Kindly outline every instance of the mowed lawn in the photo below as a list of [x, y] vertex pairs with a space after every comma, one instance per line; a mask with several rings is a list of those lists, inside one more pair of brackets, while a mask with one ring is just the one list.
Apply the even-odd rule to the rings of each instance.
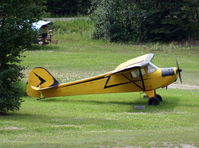
[[[198, 91], [189, 91], [169, 89], [169, 90], [162, 89], [158, 91], [164, 98], [164, 102], [158, 106], [150, 106], [146, 105], [147, 100], [143, 99], [143, 95], [138, 93], [117, 94], [93, 95], [66, 97], [60, 97], [37, 101], [33, 98], [29, 97], [24, 97], [24, 102], [20, 111], [6, 116], [0, 116], [0, 147], [4, 148], [9, 147], [44, 147], [48, 148], [53, 147], [98, 147], [102, 148], [107, 147], [127, 147], [134, 146], [149, 147], [153, 146], [160, 147], [162, 146], [167, 147], [179, 147], [195, 145], [199, 147], [199, 117], [199, 103], [198, 99], [199, 93]], [[141, 110], [136, 110], [134, 107], [138, 105], [145, 105], [145, 109]]]
[[[199, 90], [195, 90], [159, 89], [157, 93], [161, 94], [164, 100], [159, 106], [147, 106], [147, 99], [143, 98], [143, 93], [108, 94], [102, 95], [91, 95], [49, 98], [42, 100], [36, 100], [35, 98], [24, 96], [22, 105], [20, 111], [4, 116], [0, 116], [0, 147], [44, 147], [48, 148], [55, 147], [98, 147], [100, 148], [115, 147], [185, 147], [192, 146], [199, 147]], [[67, 82], [99, 74], [113, 70], [116, 66], [125, 61], [134, 57], [148, 53], [155, 53], [153, 63], [160, 67], [175, 67], [176, 57], [183, 71], [183, 83], [190, 84], [199, 85], [199, 46], [193, 46], [183, 42], [184, 46], [180, 46], [175, 43], [164, 44], [158, 43], [110, 43], [100, 40], [93, 40], [90, 38], [93, 28], [93, 24], [88, 20], [75, 20], [73, 21], [59, 21], [55, 22], [55, 34], [54, 39], [58, 40], [58, 44], [53, 44], [24, 52], [25, 58], [22, 59], [22, 64], [28, 68], [24, 72], [25, 76], [24, 83], [27, 79], [28, 72], [34, 67], [46, 67], [59, 82]], [[140, 105], [146, 107], [142, 110], [136, 110], [135, 107]]]

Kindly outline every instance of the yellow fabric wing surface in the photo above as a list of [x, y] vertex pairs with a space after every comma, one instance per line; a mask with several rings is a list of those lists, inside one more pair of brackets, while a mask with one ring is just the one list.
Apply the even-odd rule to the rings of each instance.
[[149, 53], [151, 54], [148, 54], [141, 56], [135, 58], [127, 61], [123, 63], [116, 67], [116, 68], [113, 72], [112, 70], [112, 74], [113, 74], [127, 70], [135, 68], [137, 68], [147, 65], [152, 59], [154, 55], [155, 54]]

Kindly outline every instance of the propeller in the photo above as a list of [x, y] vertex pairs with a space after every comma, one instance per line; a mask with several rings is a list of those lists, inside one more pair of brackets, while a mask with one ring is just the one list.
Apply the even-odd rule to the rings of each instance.
[[180, 69], [177, 59], [176, 60], [177, 72], [179, 76], [180, 81], [182, 84], [182, 79], [181, 75], [182, 69]]

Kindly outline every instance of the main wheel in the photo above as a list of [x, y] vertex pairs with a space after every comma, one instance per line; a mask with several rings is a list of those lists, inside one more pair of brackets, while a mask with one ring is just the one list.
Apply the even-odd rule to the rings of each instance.
[[158, 94], [157, 93], [156, 97], [161, 103], [163, 101], [162, 97]]
[[148, 104], [149, 105], [159, 105], [160, 103], [159, 99], [155, 97], [153, 97], [149, 99]]

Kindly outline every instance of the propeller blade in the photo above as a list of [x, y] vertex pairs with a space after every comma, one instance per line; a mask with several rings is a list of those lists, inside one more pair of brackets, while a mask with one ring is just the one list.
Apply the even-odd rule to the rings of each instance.
[[178, 72], [179, 78], [181, 83], [182, 83], [182, 79], [181, 75], [182, 69], [180, 69], [177, 59], [176, 60], [177, 72]]
[[176, 63], [177, 69], [181, 69], [179, 67], [178, 60], [176, 58]]
[[180, 82], [182, 83], [181, 71], [183, 70], [179, 69], [179, 73], [178, 71]]

